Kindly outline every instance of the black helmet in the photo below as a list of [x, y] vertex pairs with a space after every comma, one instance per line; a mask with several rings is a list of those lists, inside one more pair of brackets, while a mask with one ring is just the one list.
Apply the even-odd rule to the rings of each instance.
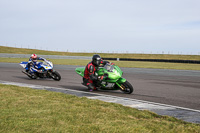
[[101, 58], [100, 55], [96, 54], [94, 56], [93, 54], [92, 61], [92, 62], [95, 66], [99, 66], [101, 62]]

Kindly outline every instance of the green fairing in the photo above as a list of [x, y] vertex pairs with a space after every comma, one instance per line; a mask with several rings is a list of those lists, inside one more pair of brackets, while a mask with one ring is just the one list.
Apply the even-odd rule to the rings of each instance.
[[[105, 74], [106, 73], [108, 74], [108, 78], [103, 80], [104, 81], [106, 81], [110, 83], [116, 83], [114, 82], [123, 83], [127, 80], [123, 78], [121, 78], [121, 77], [123, 73], [119, 67], [118, 66], [114, 66], [115, 69], [111, 72], [110, 72], [103, 67], [99, 67], [99, 70], [97, 72], [98, 76], [101, 76]], [[78, 73], [76, 74], [78, 74], [83, 77], [84, 77], [84, 75], [85, 67], [79, 67], [74, 70]]]
[[101, 76], [105, 74], [108, 74], [108, 78], [103, 80], [104, 81], [111, 83], [113, 83], [118, 82], [118, 81], [121, 77], [122, 76], [122, 72], [120, 68], [118, 66], [114, 66], [115, 69], [111, 72], [110, 72], [103, 67], [100, 67], [98, 71], [97, 72], [99, 76]]
[[[100, 89], [115, 90], [122, 89], [124, 89], [120, 86], [127, 81], [126, 80], [125, 78], [122, 78], [123, 73], [119, 67], [115, 65], [112, 65], [108, 64], [103, 67], [99, 67], [98, 70], [97, 70], [95, 75], [101, 76], [103, 75], [107, 75], [107, 78], [103, 79], [103, 80], [100, 84]], [[83, 77], [84, 77], [84, 75], [85, 67], [80, 67], [75, 69], [76, 73]], [[128, 94], [132, 93], [132, 90], [130, 93], [126, 93]]]
[[120, 84], [121, 84], [127, 81], [126, 80], [125, 78], [118, 78], [120, 79], [116, 82]]
[[85, 67], [79, 67], [75, 69], [76, 73], [83, 77], [84, 77], [84, 75]]

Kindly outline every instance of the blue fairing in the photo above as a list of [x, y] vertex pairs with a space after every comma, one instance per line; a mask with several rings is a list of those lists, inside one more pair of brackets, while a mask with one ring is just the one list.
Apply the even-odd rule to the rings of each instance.
[[28, 62], [22, 62], [19, 64], [28, 64]]
[[49, 61], [44, 59], [44, 61], [42, 62], [30, 62], [30, 65], [29, 62], [21, 62], [20, 64], [24, 69], [29, 70], [31, 71], [29, 72], [41, 72], [48, 71], [53, 69], [53, 65], [52, 62]]
[[44, 63], [40, 62], [36, 65], [34, 66], [38, 69], [42, 68], [42, 64]]

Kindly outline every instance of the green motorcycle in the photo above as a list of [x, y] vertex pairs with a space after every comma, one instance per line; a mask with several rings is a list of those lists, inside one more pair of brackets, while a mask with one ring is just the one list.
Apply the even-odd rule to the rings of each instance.
[[[131, 84], [124, 78], [122, 78], [123, 73], [120, 68], [116, 65], [111, 65], [108, 63], [103, 67], [99, 67], [97, 71], [95, 73], [96, 76], [106, 76], [106, 78], [101, 81], [96, 82], [95, 85], [98, 88], [104, 90], [120, 90], [125, 93], [127, 94], [131, 94], [134, 90]], [[84, 67], [79, 67], [75, 69], [76, 73], [83, 77], [84, 77], [84, 73], [85, 69]]]

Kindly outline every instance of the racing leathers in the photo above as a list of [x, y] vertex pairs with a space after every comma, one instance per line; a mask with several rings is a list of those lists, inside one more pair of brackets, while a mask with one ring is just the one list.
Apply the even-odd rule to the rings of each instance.
[[[93, 64], [92, 61], [88, 63], [86, 67], [84, 72], [84, 76], [83, 81], [86, 86], [88, 86], [88, 88], [90, 91], [95, 90], [96, 90], [96, 83], [99, 81], [103, 80], [103, 79], [107, 77], [105, 76], [99, 76], [95, 75], [96, 70], [97, 72], [98, 67]], [[106, 61], [101, 60], [100, 66], [104, 66], [106, 64], [110, 62]]]
[[38, 64], [37, 60], [41, 60], [43, 61], [47, 60], [41, 57], [38, 57], [35, 59], [30, 58], [28, 62], [28, 63], [25, 68], [27, 73], [28, 71], [31, 75], [32, 73], [33, 75], [34, 71], [37, 71], [37, 64]]

